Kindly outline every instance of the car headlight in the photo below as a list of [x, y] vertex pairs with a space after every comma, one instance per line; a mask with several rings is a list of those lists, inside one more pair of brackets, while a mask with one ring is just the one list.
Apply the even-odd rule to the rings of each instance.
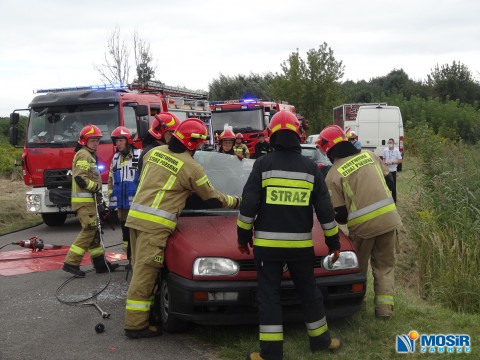
[[358, 268], [358, 260], [355, 252], [351, 251], [345, 251], [341, 252], [338, 260], [332, 265], [332, 260], [333, 254], [326, 256], [323, 260], [322, 265], [325, 270], [330, 271], [334, 271], [351, 269]]
[[39, 195], [27, 194], [26, 197], [27, 211], [32, 212], [39, 212], [41, 207], [41, 196]]
[[195, 259], [193, 266], [193, 276], [229, 276], [236, 275], [239, 270], [239, 265], [237, 262], [227, 258], [213, 257], [203, 257]]

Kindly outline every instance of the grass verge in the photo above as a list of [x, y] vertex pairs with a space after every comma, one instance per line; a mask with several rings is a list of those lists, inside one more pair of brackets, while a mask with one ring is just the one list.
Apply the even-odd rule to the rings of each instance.
[[19, 230], [42, 223], [42, 219], [40, 215], [27, 213], [25, 202], [25, 194], [29, 187], [25, 185], [22, 180], [12, 180], [0, 178], [0, 188], [3, 189], [1, 196], [0, 207], [0, 235]]

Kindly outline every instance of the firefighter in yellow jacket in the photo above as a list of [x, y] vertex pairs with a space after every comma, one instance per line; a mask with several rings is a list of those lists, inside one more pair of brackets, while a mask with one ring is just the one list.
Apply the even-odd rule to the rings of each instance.
[[80, 264], [83, 258], [84, 254], [88, 251], [97, 273], [107, 272], [108, 270], [113, 271], [120, 265], [116, 264], [111, 264], [105, 260], [104, 251], [97, 230], [97, 210], [95, 196], [98, 202], [102, 202], [102, 181], [100, 173], [97, 167], [97, 161], [96, 150], [100, 141], [102, 134], [98, 127], [91, 125], [87, 125], [81, 130], [76, 151], [72, 165], [72, 209], [77, 211], [77, 215], [81, 224], [81, 230], [76, 239], [70, 248], [64, 261], [63, 270], [81, 277], [85, 277], [85, 272], [80, 269]]
[[231, 208], [237, 208], [240, 203], [240, 197], [225, 195], [213, 188], [201, 165], [193, 159], [193, 154], [197, 147], [207, 139], [207, 129], [200, 119], [191, 118], [182, 121], [174, 133], [169, 144], [151, 149], [145, 156], [138, 189], [130, 209], [126, 224], [130, 229], [132, 252], [132, 257], [134, 264], [133, 274], [127, 295], [125, 321], [125, 335], [130, 338], [143, 338], [161, 335], [161, 329], [154, 325], [149, 323], [149, 314], [152, 303], [151, 297], [158, 274], [163, 267], [164, 259], [164, 250], [168, 238], [176, 228], [177, 218], [185, 206], [186, 199], [194, 192], [203, 200], [208, 199], [218, 207]]
[[330, 159], [333, 164], [326, 177], [326, 181], [336, 213], [337, 222], [348, 225], [349, 234], [355, 245], [359, 254], [362, 271], [367, 274], [369, 259], [371, 264], [374, 280], [375, 304], [375, 313], [378, 318], [388, 319], [393, 315], [394, 297], [394, 277], [395, 251], [397, 239], [397, 231], [402, 224], [391, 193], [393, 182], [388, 169], [377, 155], [371, 152], [358, 150], [347, 139], [342, 129], [335, 125], [325, 127], [320, 133], [317, 144]]

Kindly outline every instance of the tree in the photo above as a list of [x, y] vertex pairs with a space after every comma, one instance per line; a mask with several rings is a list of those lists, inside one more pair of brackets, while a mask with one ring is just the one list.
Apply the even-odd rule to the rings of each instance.
[[129, 52], [125, 40], [120, 40], [120, 29], [116, 27], [107, 39], [107, 50], [104, 55], [105, 63], [100, 65], [101, 66], [94, 65], [94, 69], [99, 72], [101, 78], [104, 83], [127, 83], [129, 78], [129, 72], [130, 68], [129, 61]]
[[135, 30], [133, 36], [133, 40], [134, 54], [136, 69], [136, 77], [133, 82], [145, 83], [150, 80], [154, 79], [155, 75], [156, 66], [152, 65], [152, 61], [153, 57], [150, 51], [150, 44], [140, 37], [137, 30]]
[[343, 77], [344, 69], [342, 62], [335, 59], [333, 50], [325, 42], [316, 49], [310, 49], [307, 53], [306, 61], [301, 57], [298, 51], [292, 53], [287, 60], [281, 64], [283, 74], [277, 74], [272, 83], [272, 95], [278, 100], [285, 100], [295, 105], [298, 112], [307, 118], [312, 126], [313, 131], [316, 132], [323, 128], [327, 123], [331, 123], [331, 116], [332, 108], [341, 101], [341, 90], [339, 80]]
[[427, 84], [431, 87], [433, 96], [438, 97], [443, 101], [448, 101], [449, 99], [456, 100], [458, 99], [462, 102], [473, 104], [478, 98], [480, 94], [480, 86], [477, 81], [475, 81], [468, 67], [460, 62], [453, 61], [452, 65], [446, 64], [439, 66], [438, 63], [427, 77]]
[[269, 87], [273, 78], [273, 73], [267, 73], [263, 75], [252, 73], [249, 76], [240, 74], [235, 76], [227, 76], [220, 73], [219, 78], [213, 80], [209, 85], [209, 100], [225, 100], [240, 99], [248, 97], [266, 100], [270, 99]]

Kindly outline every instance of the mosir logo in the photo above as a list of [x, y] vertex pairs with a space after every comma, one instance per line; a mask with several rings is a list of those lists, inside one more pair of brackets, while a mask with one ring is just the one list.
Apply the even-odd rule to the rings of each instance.
[[415, 329], [406, 334], [396, 336], [396, 353], [414, 353], [416, 341], [418, 340], [419, 353], [470, 353], [471, 349], [470, 336], [465, 334], [419, 334]]

